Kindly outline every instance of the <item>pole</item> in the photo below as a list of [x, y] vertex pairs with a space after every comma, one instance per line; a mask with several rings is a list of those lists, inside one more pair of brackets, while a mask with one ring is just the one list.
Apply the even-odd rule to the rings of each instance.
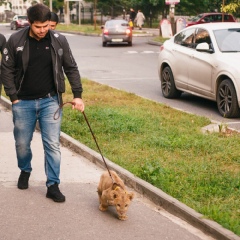
[[97, 0], [94, 0], [94, 30], [96, 30], [96, 24], [97, 10], [96, 11], [97, 4]]
[[79, 25], [81, 25], [81, 11], [80, 0], [79, 3]]
[[170, 7], [170, 15], [169, 13], [170, 17], [170, 21], [172, 30], [172, 34], [173, 36], [176, 32], [175, 25], [175, 21], [174, 17], [175, 13], [175, 4], [171, 4]]
[[[224, 22], [224, 12], [222, 10], [222, 22]], [[222, 4], [222, 8], [224, 8], [225, 4], [225, 0], [223, 0]]]
[[49, 2], [49, 6], [51, 13], [52, 11], [52, 0], [50, 0]]

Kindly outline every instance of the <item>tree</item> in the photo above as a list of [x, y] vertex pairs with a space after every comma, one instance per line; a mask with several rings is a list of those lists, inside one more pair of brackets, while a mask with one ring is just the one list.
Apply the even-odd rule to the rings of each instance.
[[236, 1], [233, 1], [228, 4], [221, 7], [221, 11], [228, 13], [229, 13], [233, 14], [238, 12], [240, 9], [240, 1], [238, 0], [234, 0]]
[[[52, 7], [53, 11], [57, 13], [62, 7], [63, 9], [64, 4], [64, 0], [52, 0]], [[43, 3], [48, 6], [50, 7], [49, 4], [50, 1], [48, 0], [43, 0]]]

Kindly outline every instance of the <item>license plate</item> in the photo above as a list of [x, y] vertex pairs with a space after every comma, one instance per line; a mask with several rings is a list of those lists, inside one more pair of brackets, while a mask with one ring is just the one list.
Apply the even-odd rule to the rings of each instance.
[[122, 42], [124, 40], [122, 39], [112, 39], [112, 42]]

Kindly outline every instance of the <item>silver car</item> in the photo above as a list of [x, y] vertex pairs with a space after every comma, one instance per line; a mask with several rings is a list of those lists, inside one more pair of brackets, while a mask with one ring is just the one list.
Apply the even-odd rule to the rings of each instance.
[[129, 23], [125, 20], [121, 20], [115, 19], [117, 20], [112, 19], [114, 20], [108, 20], [102, 28], [102, 45], [103, 47], [107, 46], [107, 43], [126, 43], [130, 46], [132, 46], [132, 30], [129, 25]]
[[211, 100], [216, 101], [219, 112], [223, 117], [232, 118], [240, 116], [240, 28], [240, 23], [211, 23], [196, 25], [186, 28], [181, 31], [168, 40], [161, 46], [158, 61], [158, 71], [161, 84], [162, 95], [167, 98], [179, 98], [182, 92], [187, 92]]

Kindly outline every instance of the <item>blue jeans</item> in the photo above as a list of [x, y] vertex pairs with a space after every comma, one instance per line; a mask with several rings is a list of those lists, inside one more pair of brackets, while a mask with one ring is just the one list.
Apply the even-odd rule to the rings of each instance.
[[28, 172], [32, 172], [31, 162], [32, 158], [31, 143], [37, 120], [38, 120], [41, 132], [42, 141], [44, 150], [44, 155], [45, 171], [47, 178], [46, 186], [54, 185], [52, 184], [56, 183], [60, 184], [59, 174], [60, 176], [60, 164], [61, 160], [60, 143], [60, 131], [62, 115], [62, 110], [60, 110], [60, 116], [56, 121], [54, 118], [54, 114], [57, 110], [59, 108], [57, 95], [55, 96], [41, 99], [33, 100], [21, 100], [17, 103], [12, 105], [13, 116], [14, 130], [14, 134], [17, 158], [18, 162], [18, 167], [22, 170]]

